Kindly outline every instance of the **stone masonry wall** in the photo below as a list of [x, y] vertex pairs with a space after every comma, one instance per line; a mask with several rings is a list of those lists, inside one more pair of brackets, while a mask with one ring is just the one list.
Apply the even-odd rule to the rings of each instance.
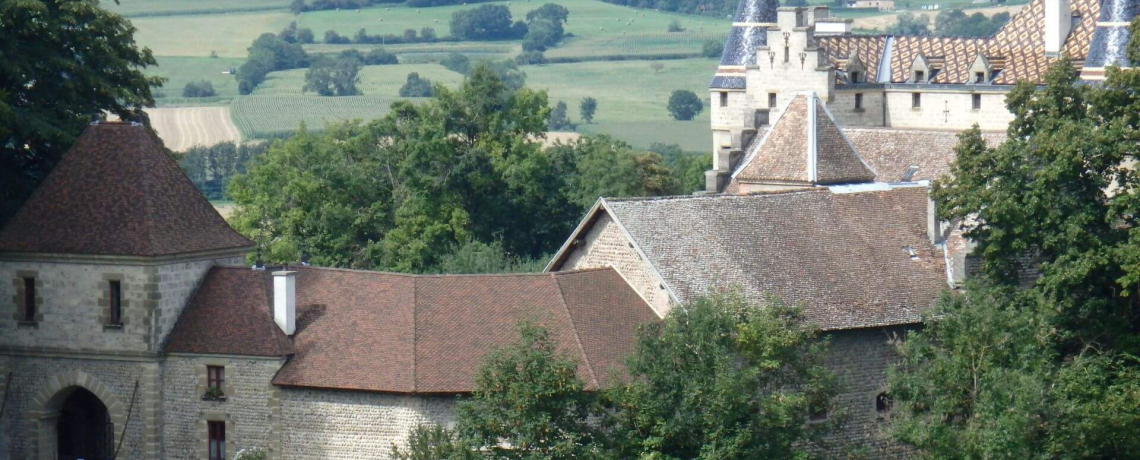
[[[0, 424], [0, 458], [23, 459], [43, 458], [38, 450], [40, 434], [35, 416], [43, 409], [42, 401], [36, 400], [44, 388], [53, 389], [74, 385], [67, 377], [78, 372], [84, 375], [83, 387], [101, 397], [112, 416], [116, 439], [123, 438], [118, 458], [127, 460], [156, 458], [154, 448], [158, 440], [153, 431], [155, 424], [152, 397], [155, 393], [153, 377], [157, 372], [157, 364], [152, 362], [41, 357], [0, 356], [12, 373], [12, 382], [8, 390], [7, 400]], [[131, 399], [137, 380], [139, 388], [132, 408]], [[53, 458], [56, 452], [47, 452], [48, 458]]]
[[833, 456], [837, 458], [869, 458], [879, 460], [889, 460], [910, 458], [908, 449], [887, 439], [884, 430], [888, 425], [890, 413], [876, 411], [876, 397], [886, 389], [886, 371], [898, 360], [891, 338], [900, 338], [906, 331], [902, 328], [876, 328], [859, 330], [829, 332], [827, 336], [829, 343], [828, 368], [835, 373], [841, 390], [837, 397], [836, 402], [846, 422], [842, 428], [828, 439]]
[[393, 443], [403, 446], [410, 431], [420, 424], [433, 423], [452, 427], [454, 422], [455, 398], [450, 396], [415, 396], [336, 390], [281, 388], [281, 459], [286, 460], [389, 460]]
[[[884, 94], [881, 89], [873, 90], [845, 89], [835, 91], [831, 100], [825, 104], [839, 126], [846, 127], [883, 127], [884, 101]], [[855, 109], [855, 94], [862, 94], [862, 109]]]
[[664, 316], [668, 311], [670, 304], [669, 295], [652, 271], [648, 262], [642, 259], [632, 244], [609, 215], [602, 215], [582, 238], [582, 242], [568, 254], [560, 270], [564, 271], [578, 269], [605, 267], [612, 267], [621, 274], [634, 289], [645, 298], [648, 303], [659, 315]]
[[[206, 271], [213, 265], [242, 263], [239, 257], [173, 263], [162, 265], [38, 262], [34, 261], [0, 261], [0, 348], [109, 352], [135, 354], [155, 352], [172, 328], [179, 314]], [[36, 322], [31, 324], [22, 322], [24, 277], [34, 277], [36, 281], [37, 311]], [[122, 299], [122, 326], [109, 325], [109, 280], [120, 280]]]
[[[1015, 117], [1005, 108], [1005, 93], [981, 93], [981, 109], [976, 110], [972, 109], [972, 94], [967, 92], [933, 91], [908, 91], [890, 90], [886, 92], [887, 104], [887, 126], [895, 128], [911, 128], [964, 130], [977, 123], [982, 130], [991, 131], [1004, 131]], [[921, 93], [921, 108], [912, 108], [912, 93]]]
[[[273, 458], [279, 458], [279, 440], [275, 435], [275, 428], [279, 420], [278, 389], [269, 383], [284, 361], [273, 358], [198, 356], [168, 356], [162, 367], [163, 396], [163, 435], [164, 459], [202, 459], [205, 453], [207, 439], [206, 424], [208, 420], [226, 421], [227, 456], [245, 448], [258, 447], [268, 450]], [[203, 400], [206, 386], [206, 365], [225, 366], [224, 401]]]

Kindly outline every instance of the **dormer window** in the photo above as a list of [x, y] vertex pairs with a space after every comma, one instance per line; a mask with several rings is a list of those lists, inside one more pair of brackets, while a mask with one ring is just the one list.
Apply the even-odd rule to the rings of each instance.
[[858, 83], [859, 83], [860, 73], [857, 71], [853, 71], [849, 73], [850, 78], [849, 79], [851, 84]]
[[916, 83], [921, 82], [925, 79], [925, 72], [920, 70], [918, 70], [914, 72], [914, 80]]
[[985, 81], [985, 72], [975, 72], [975, 76], [974, 81], [976, 83], [984, 83]]

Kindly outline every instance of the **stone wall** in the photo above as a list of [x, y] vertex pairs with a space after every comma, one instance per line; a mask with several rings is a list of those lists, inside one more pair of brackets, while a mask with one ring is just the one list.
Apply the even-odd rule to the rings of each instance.
[[876, 397], [886, 390], [886, 375], [888, 368], [896, 362], [898, 358], [891, 340], [902, 337], [905, 332], [904, 328], [875, 328], [849, 331], [837, 331], [828, 333], [829, 351], [827, 366], [836, 375], [841, 390], [836, 399], [840, 413], [835, 415], [846, 422], [841, 429], [827, 439], [832, 455], [839, 458], [869, 458], [883, 460], [910, 458], [908, 449], [889, 440], [884, 431], [890, 420], [890, 412], [881, 412], [876, 409]]
[[[40, 356], [0, 356], [12, 375], [12, 383], [7, 389], [7, 400], [0, 424], [0, 458], [22, 459], [54, 458], [56, 452], [47, 430], [54, 430], [54, 420], [43, 416], [49, 416], [53, 405], [72, 388], [79, 386], [95, 394], [107, 407], [114, 425], [116, 445], [121, 441], [118, 459], [152, 459], [158, 457], [157, 448], [160, 441], [157, 431], [156, 406], [158, 363], [151, 361], [106, 360]], [[139, 386], [132, 405], [136, 382]]]
[[[202, 356], [169, 356], [164, 362], [162, 370], [163, 396], [163, 435], [164, 459], [201, 459], [206, 455], [207, 439], [206, 424], [208, 420], [226, 421], [227, 454], [231, 455], [244, 448], [259, 447], [267, 450], [272, 458], [279, 458], [279, 440], [276, 429], [279, 419], [278, 390], [269, 383], [285, 361], [275, 358]], [[207, 365], [223, 366], [225, 370], [225, 400], [204, 400]]]
[[[231, 256], [225, 258], [155, 264], [131, 263], [28, 261], [0, 261], [0, 348], [15, 349], [44, 349], [138, 354], [154, 353], [171, 330], [178, 316], [206, 271], [215, 264], [235, 264], [243, 262], [241, 257]], [[37, 321], [29, 324], [22, 321], [23, 277], [36, 278]], [[121, 282], [122, 308], [122, 325], [109, 325], [109, 280]]]
[[[884, 92], [880, 89], [871, 89], [867, 88], [861, 89], [845, 88], [835, 92], [831, 100], [826, 103], [827, 108], [834, 118], [837, 124], [843, 127], [881, 127], [884, 123]], [[862, 94], [862, 109], [856, 109], [855, 105], [856, 94]]]
[[404, 446], [408, 435], [413, 428], [421, 424], [432, 423], [453, 427], [455, 412], [455, 398], [450, 396], [413, 396], [351, 391], [290, 388], [281, 388], [281, 459], [286, 460], [302, 459], [309, 460], [389, 460], [393, 444]]
[[600, 217], [584, 235], [580, 235], [582, 242], [567, 254], [561, 267], [561, 271], [590, 268], [613, 267], [638, 293], [642, 295], [658, 315], [665, 316], [670, 306], [670, 298], [661, 281], [653, 272], [649, 263], [643, 259], [610, 216], [607, 214]]
[[[961, 130], [967, 129], [976, 123], [984, 131], [1004, 131], [1015, 117], [1005, 108], [1005, 92], [991, 92], [981, 93], [981, 109], [976, 110], [972, 108], [972, 93], [964, 90], [957, 91], [941, 90], [901, 90], [893, 89], [886, 92], [887, 101], [886, 126], [897, 128], [944, 129]], [[912, 108], [912, 98], [914, 93], [921, 93], [921, 108]]]

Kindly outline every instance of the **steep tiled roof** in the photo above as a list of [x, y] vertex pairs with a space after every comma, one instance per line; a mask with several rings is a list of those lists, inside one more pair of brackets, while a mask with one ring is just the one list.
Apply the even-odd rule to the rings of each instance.
[[[902, 182], [909, 167], [913, 169], [908, 181], [936, 180], [949, 173], [951, 162], [957, 157], [954, 148], [958, 142], [958, 133], [949, 131], [906, 130], [883, 128], [845, 128], [843, 131], [861, 157], [877, 174], [876, 179], [881, 182], [893, 183]], [[983, 133], [983, 137], [991, 147], [995, 147], [1005, 140], [1005, 133]]]
[[165, 347], [167, 353], [227, 354], [262, 356], [286, 356], [294, 353], [291, 342], [275, 323], [272, 316], [272, 281], [269, 273], [242, 267], [225, 268], [216, 266], [209, 271], [176, 324]]
[[[495, 347], [514, 342], [519, 320], [546, 325], [561, 350], [575, 356], [581, 364], [580, 375], [590, 388], [604, 387], [613, 370], [621, 370], [624, 357], [632, 349], [638, 325], [659, 319], [641, 297], [612, 269], [545, 274], [411, 276], [387, 273], [301, 267], [296, 270], [297, 330], [293, 337], [294, 354], [272, 382], [277, 385], [407, 393], [458, 393], [471, 391], [483, 356]], [[238, 283], [237, 278], [211, 277], [207, 283]]]
[[144, 256], [169, 255], [204, 251], [249, 248], [252, 243], [234, 231], [200, 193], [145, 127], [128, 123], [100, 123], [87, 128], [40, 186], [0, 233], [0, 252], [20, 252]]
[[827, 189], [763, 195], [691, 197], [660, 199], [606, 200], [602, 205], [627, 232], [682, 303], [710, 291], [740, 286], [744, 294], [761, 302], [767, 294], [804, 307], [807, 318], [825, 329], [834, 330], [918, 323], [921, 312], [934, 302], [939, 292], [948, 287], [943, 253], [930, 242], [926, 233], [927, 187], [912, 187], [838, 194]]
[[[904, 82], [908, 81], [910, 66], [916, 56], [921, 55], [939, 62], [939, 69], [930, 83], [965, 83], [970, 81], [969, 68], [980, 53], [993, 61], [1000, 63], [1001, 70], [991, 83], [1007, 85], [1022, 80], [1040, 83], [1052, 59], [1046, 56], [1044, 50], [1044, 16], [1045, 0], [1033, 0], [1012, 17], [1010, 21], [991, 37], [977, 38], [923, 36], [891, 36], [890, 56], [891, 82]], [[885, 35], [879, 37], [847, 35], [815, 38], [825, 51], [829, 63], [839, 68], [854, 50], [867, 68], [868, 81], [878, 81], [877, 74], [884, 46]], [[1073, 14], [1079, 16], [1062, 48], [1074, 61], [1083, 61], [1088, 54], [1101, 7], [1100, 0], [1072, 0], [1070, 7]]]
[[876, 175], [860, 158], [817, 97], [813, 94], [795, 96], [762, 138], [751, 145], [746, 158], [733, 176], [734, 181], [826, 184], [873, 181]]
[[719, 89], [744, 89], [746, 85], [744, 74], [745, 66], [756, 64], [756, 48], [766, 44], [766, 32], [768, 24], [775, 21], [774, 13], [765, 9], [763, 0], [742, 0], [738, 5], [733, 21], [732, 27], [727, 38], [717, 71], [710, 83], [710, 88]]

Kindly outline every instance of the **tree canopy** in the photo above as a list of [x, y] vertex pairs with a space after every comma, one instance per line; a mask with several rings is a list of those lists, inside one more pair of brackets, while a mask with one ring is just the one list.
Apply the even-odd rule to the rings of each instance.
[[1103, 85], [1078, 85], [1076, 72], [1068, 59], [1058, 59], [1048, 71], [1043, 89], [1022, 81], [1007, 96], [1007, 107], [1016, 117], [1009, 125], [1007, 142], [988, 148], [976, 127], [961, 134], [950, 176], [935, 183], [932, 193], [944, 218], [960, 224], [975, 243], [981, 271], [961, 296], [946, 296], [927, 318], [925, 330], [911, 334], [900, 348], [904, 360], [890, 378], [896, 405], [894, 436], [915, 447], [926, 459], [1093, 459], [1140, 457], [1140, 306], [1137, 289], [1140, 280], [1137, 188], [1140, 178], [1128, 165], [1134, 161], [1140, 132], [1140, 72], [1111, 68]]
[[687, 90], [674, 90], [668, 100], [667, 109], [675, 120], [691, 120], [703, 110], [703, 104], [700, 98], [694, 92]]
[[0, 101], [0, 227], [15, 212], [91, 121], [109, 113], [122, 119], [149, 123], [143, 108], [155, 105], [151, 89], [161, 86], [162, 78], [145, 75], [144, 69], [157, 64], [150, 50], [136, 46], [134, 35], [136, 30], [126, 19], [100, 8], [97, 0], [44, 0], [35, 2], [0, 1]]

